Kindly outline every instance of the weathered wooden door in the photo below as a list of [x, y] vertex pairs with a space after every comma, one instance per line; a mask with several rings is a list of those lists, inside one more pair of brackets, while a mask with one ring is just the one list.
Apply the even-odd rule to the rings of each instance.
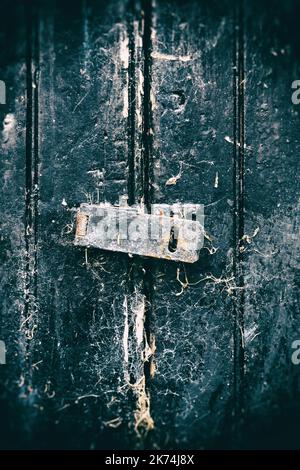
[[[300, 316], [297, 308], [299, 236], [299, 106], [292, 98], [292, 82], [300, 78], [299, 6], [296, 1], [192, 1], [142, 0], [10, 2], [1, 2], [0, 37], [0, 78], [6, 85], [6, 104], [1, 104], [2, 142], [0, 165], [1, 185], [1, 297], [0, 340], [6, 344], [6, 364], [1, 364], [1, 448], [153, 448], [157, 449], [192, 448], [298, 447], [300, 368], [292, 357], [300, 337]], [[149, 208], [152, 203], [197, 203], [205, 205], [205, 246], [201, 251], [199, 261], [191, 265], [73, 246], [76, 209], [80, 203], [107, 201], [114, 204], [126, 193], [130, 204], [144, 203]]]

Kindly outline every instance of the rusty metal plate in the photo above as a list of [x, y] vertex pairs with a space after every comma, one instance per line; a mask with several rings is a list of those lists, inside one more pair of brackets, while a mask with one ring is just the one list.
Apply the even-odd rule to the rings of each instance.
[[140, 206], [113, 206], [107, 203], [102, 203], [97, 205], [83, 204], [78, 208], [75, 241], [75, 245], [96, 247], [101, 249], [149, 257], [162, 258], [170, 260], [192, 263], [198, 260], [199, 252], [204, 243], [203, 206], [194, 204], [154, 205], [151, 214], [146, 213]]

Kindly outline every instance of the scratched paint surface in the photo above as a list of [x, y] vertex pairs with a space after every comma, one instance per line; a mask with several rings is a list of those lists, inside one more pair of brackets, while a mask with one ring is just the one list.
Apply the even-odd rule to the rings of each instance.
[[[0, 105], [2, 127], [0, 171], [1, 230], [0, 234], [1, 288], [0, 338], [7, 346], [6, 365], [0, 365], [1, 448], [147, 448], [164, 449], [181, 448], [298, 447], [296, 427], [300, 412], [297, 400], [300, 390], [300, 368], [291, 363], [291, 343], [300, 337], [298, 302], [299, 274], [299, 185], [297, 177], [299, 110], [291, 101], [291, 82], [300, 78], [299, 29], [295, 23], [296, 1], [257, 2], [227, 1], [111, 1], [37, 2], [25, 7], [25, 1], [5, 2], [6, 15], [0, 18], [0, 79], [6, 81], [7, 105]], [[119, 202], [119, 196], [127, 194], [129, 204], [195, 203], [205, 205], [205, 243], [197, 263], [190, 265], [74, 246], [76, 210], [81, 203]]]

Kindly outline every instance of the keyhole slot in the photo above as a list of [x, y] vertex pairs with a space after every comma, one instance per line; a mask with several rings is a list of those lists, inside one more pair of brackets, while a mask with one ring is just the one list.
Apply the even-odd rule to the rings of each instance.
[[[170, 235], [169, 239], [168, 250], [172, 253], [176, 252], [178, 243], [178, 237], [179, 231], [178, 227], [174, 225], [174, 223], [172, 220], [170, 231]], [[173, 215], [175, 214], [172, 211], [171, 214], [170, 214], [173, 221]]]

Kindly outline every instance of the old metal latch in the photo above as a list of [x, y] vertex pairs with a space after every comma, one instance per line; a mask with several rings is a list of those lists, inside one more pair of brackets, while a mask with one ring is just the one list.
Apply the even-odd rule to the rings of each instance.
[[198, 260], [200, 250], [204, 241], [204, 216], [203, 205], [197, 204], [183, 204], [177, 203], [172, 205], [162, 204], [152, 204], [151, 213], [147, 213], [142, 206], [128, 206], [124, 195], [120, 200], [119, 206], [114, 206], [108, 203], [92, 204], [81, 204], [77, 213], [77, 219], [75, 241], [75, 245], [95, 247], [102, 249], [149, 257], [161, 258], [192, 263]]

